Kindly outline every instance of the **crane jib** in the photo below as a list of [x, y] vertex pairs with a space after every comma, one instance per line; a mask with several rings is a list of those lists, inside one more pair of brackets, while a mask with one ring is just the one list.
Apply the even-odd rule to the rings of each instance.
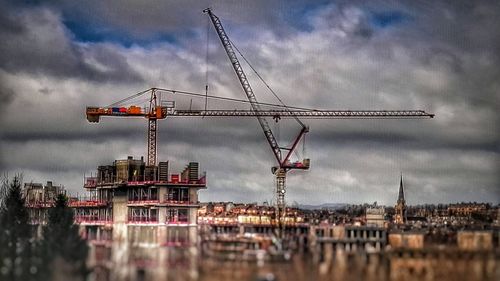
[[[223, 46], [227, 54], [235, 72], [246, 95], [251, 104], [253, 111], [261, 111], [260, 106], [254, 94], [250, 84], [232, 47], [229, 39], [218, 17], [214, 15], [210, 9], [205, 9], [204, 12], [208, 14], [211, 20]], [[273, 151], [275, 157], [278, 163], [282, 162], [281, 150], [275, 137], [266, 119], [262, 116], [256, 116], [267, 140]]]

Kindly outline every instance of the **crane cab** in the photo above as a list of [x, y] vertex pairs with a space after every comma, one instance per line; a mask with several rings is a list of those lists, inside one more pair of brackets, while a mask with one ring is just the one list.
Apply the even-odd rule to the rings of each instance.
[[290, 161], [285, 162], [285, 163], [282, 168], [289, 169], [297, 169], [306, 170], [310, 168], [310, 160], [309, 158], [305, 158], [301, 161], [292, 162]]
[[301, 161], [299, 161], [291, 163], [294, 169], [303, 169], [305, 170], [310, 168], [310, 159], [308, 158], [306, 158]]

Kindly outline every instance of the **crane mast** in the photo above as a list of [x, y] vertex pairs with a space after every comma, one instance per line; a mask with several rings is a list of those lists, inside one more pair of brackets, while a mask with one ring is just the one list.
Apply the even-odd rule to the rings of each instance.
[[156, 93], [156, 89], [152, 89], [151, 95], [149, 103], [148, 129], [147, 140], [148, 145], [147, 152], [148, 150], [147, 161], [147, 166], [155, 166], [157, 157], [157, 118], [156, 111], [158, 108], [158, 103]]

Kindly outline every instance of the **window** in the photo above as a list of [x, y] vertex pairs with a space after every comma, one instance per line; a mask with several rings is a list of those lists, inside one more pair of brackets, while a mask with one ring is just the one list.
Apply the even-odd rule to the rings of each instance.
[[166, 197], [166, 201], [169, 202], [185, 202], [185, 203], [189, 202], [189, 190], [185, 188], [169, 188]]
[[167, 209], [166, 222], [169, 223], [188, 223], [189, 221], [189, 214], [188, 209]]
[[130, 208], [129, 211], [129, 221], [132, 222], [157, 222], [158, 220], [158, 210], [156, 209], [140, 208]]

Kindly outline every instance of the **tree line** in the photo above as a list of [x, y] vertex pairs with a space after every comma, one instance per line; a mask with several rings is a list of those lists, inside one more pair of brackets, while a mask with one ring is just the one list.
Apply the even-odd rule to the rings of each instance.
[[4, 176], [0, 191], [0, 280], [13, 281], [19, 280], [28, 281], [34, 280], [38, 281], [63, 280], [85, 280], [89, 272], [86, 266], [88, 247], [86, 243], [79, 235], [78, 226], [74, 224], [73, 212], [68, 206], [68, 199], [65, 194], [59, 194], [56, 199], [54, 207], [49, 209], [47, 223], [43, 225], [41, 235], [37, 235], [37, 227], [30, 224], [29, 213], [22, 195], [22, 177], [18, 175], [11, 180]]

